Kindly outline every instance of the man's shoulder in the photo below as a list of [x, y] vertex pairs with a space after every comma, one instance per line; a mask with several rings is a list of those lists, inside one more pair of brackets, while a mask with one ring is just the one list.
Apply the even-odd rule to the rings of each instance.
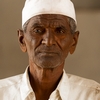
[[100, 84], [97, 82], [93, 80], [85, 78], [79, 76], [68, 74], [67, 75], [69, 80], [71, 84], [73, 84], [77, 86], [75, 87], [80, 86], [78, 87], [83, 87], [84, 89], [84, 87], [96, 89], [100, 91]]
[[21, 75], [18, 75], [6, 78], [0, 80], [0, 89], [3, 88], [10, 87], [10, 86], [19, 84], [21, 82], [23, 74], [19, 74]]

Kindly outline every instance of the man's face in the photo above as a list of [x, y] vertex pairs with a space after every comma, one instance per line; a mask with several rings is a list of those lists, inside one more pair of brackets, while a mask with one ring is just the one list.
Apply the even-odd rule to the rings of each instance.
[[39, 15], [32, 18], [31, 18], [29, 22], [25, 34], [24, 32], [24, 37], [23, 39], [25, 43], [24, 47], [25, 46], [27, 50], [29, 58], [29, 60], [31, 63], [35, 63], [38, 66], [42, 68], [54, 68], [58, 66], [59, 66], [64, 63], [65, 59], [67, 56], [69, 52], [73, 52], [75, 48], [76, 43], [75, 42], [75, 35], [71, 33], [70, 26], [69, 27], [69, 22], [67, 21], [67, 17], [60, 15], [52, 15], [48, 14], [50, 15]]

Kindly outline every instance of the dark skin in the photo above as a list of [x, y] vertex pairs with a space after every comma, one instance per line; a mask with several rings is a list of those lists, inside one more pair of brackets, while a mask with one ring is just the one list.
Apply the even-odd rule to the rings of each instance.
[[18, 37], [21, 49], [23, 52], [27, 52], [29, 57], [29, 75], [30, 83], [35, 93], [36, 99], [37, 100], [48, 100], [50, 95], [56, 88], [60, 80], [63, 73], [64, 64], [65, 60], [69, 53], [72, 54], [75, 50], [77, 44], [79, 32], [77, 30], [76, 32], [72, 34], [71, 31], [69, 24], [69, 23], [66, 16], [53, 14], [46, 14], [44, 15], [39, 15], [32, 18], [30, 20], [27, 27], [26, 32], [23, 32], [23, 30], [18, 30]]

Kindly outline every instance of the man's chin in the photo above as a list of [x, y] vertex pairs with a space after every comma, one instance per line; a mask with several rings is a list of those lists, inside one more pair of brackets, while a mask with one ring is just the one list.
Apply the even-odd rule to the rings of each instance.
[[43, 68], [55, 68], [59, 66], [63, 63], [63, 59], [61, 57], [57, 56], [52, 56], [54, 57], [50, 56], [40, 56], [35, 59], [34, 60], [35, 64], [40, 67]]
[[54, 63], [55, 62], [52, 63], [47, 61], [45, 62], [37, 62], [37, 66], [41, 67], [40, 68], [53, 69], [61, 65], [63, 63], [58, 62]]

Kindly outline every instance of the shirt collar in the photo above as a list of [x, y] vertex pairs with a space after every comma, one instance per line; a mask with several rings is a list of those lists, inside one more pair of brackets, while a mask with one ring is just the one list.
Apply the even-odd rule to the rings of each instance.
[[28, 95], [32, 92], [33, 92], [32, 88], [29, 81], [28, 70], [29, 67], [27, 67], [24, 74], [23, 75], [22, 82], [20, 88], [22, 100], [26, 100], [24, 99], [27, 98]]
[[62, 99], [63, 100], [67, 100], [68, 98], [70, 87], [69, 80], [67, 75], [65, 71], [66, 70], [63, 70], [63, 74], [61, 79], [57, 87], [57, 91], [58, 90], [60, 95]]
[[[66, 73], [65, 74], [65, 70], [63, 70], [63, 74], [61, 79], [55, 91], [58, 91], [60, 95], [60, 97], [63, 99], [61, 100], [65, 100], [68, 99], [69, 91], [70, 87], [68, 77]], [[27, 96], [31, 93], [34, 93], [31, 86], [29, 81], [28, 70], [29, 67], [27, 67], [25, 73], [23, 75], [22, 82], [20, 88], [22, 100], [26, 100], [24, 99], [28, 97]], [[34, 94], [34, 96], [35, 96], [35, 95]]]

